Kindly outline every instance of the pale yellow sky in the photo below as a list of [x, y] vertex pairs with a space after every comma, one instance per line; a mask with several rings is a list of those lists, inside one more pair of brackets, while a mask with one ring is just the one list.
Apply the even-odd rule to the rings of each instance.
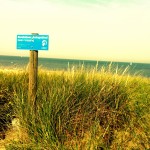
[[100, 4], [78, 5], [73, 5], [65, 3], [61, 3], [53, 1], [36, 0], [28, 0], [24, 1], [14, 0], [0, 0], [0, 55], [7, 55], [28, 56], [29, 52], [26, 50], [16, 50], [16, 34], [29, 34], [35, 32], [41, 34], [49, 34], [50, 38], [49, 51], [39, 51], [39, 57], [51, 57], [66, 58], [85, 59], [106, 60], [117, 61], [125, 61], [146, 62], [150, 62], [150, 0], [144, 0], [137, 3], [122, 4], [117, 2], [113, 2], [109, 4], [105, 5]]

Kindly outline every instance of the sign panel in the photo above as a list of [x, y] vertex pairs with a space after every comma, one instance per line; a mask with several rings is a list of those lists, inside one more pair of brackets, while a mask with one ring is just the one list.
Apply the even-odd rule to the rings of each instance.
[[24, 50], [48, 50], [49, 42], [49, 35], [32, 35], [28, 34], [30, 35], [17, 35], [17, 49]]

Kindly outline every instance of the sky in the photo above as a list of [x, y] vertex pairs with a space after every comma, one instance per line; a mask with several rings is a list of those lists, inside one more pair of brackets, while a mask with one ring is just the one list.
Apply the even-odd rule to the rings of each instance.
[[74, 59], [86, 59], [108, 61], [117, 61], [140, 62], [150, 63], [150, 0], [4, 0], [0, 0], [0, 55], [29, 56], [29, 50], [16, 50], [16, 38], [17, 34], [28, 34], [32, 33], [47, 34], [49, 35], [49, 51], [39, 51], [39, 57]]

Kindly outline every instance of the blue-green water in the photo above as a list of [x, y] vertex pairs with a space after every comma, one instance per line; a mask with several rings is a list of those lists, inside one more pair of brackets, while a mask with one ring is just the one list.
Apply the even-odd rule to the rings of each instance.
[[[116, 71], [116, 70], [117, 66], [119, 68], [117, 70], [121, 70], [122, 73], [126, 67], [129, 67], [128, 73], [131, 74], [141, 75], [146, 77], [150, 77], [150, 64], [142, 63], [132, 63], [132, 64], [129, 62], [113, 62], [103, 61], [85, 60], [81, 60], [65, 59], [47, 58], [39, 58], [38, 60], [38, 64], [40, 68], [51, 70], [66, 70], [69, 68], [67, 67], [72, 68], [73, 66], [76, 68], [80, 68], [83, 64], [84, 68], [91, 69], [93, 69], [98, 63], [98, 69], [101, 69], [101, 67], [104, 67], [108, 68], [111, 63], [111, 70]], [[20, 68], [25, 69], [27, 66], [29, 62], [29, 57], [10, 56], [1, 56], [0, 54], [0, 68], [11, 68], [9, 69], [16, 68]]]

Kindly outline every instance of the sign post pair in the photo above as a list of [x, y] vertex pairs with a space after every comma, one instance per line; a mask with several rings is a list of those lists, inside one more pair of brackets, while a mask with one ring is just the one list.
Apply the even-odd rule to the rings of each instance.
[[20, 35], [22, 34], [17, 35], [17, 49], [22, 50], [30, 50], [29, 67], [29, 86], [28, 99], [30, 104], [35, 108], [36, 104], [37, 83], [38, 67], [38, 50], [48, 50], [49, 42], [49, 35], [40, 35], [37, 33], [34, 33], [30, 34], [26, 34]]

